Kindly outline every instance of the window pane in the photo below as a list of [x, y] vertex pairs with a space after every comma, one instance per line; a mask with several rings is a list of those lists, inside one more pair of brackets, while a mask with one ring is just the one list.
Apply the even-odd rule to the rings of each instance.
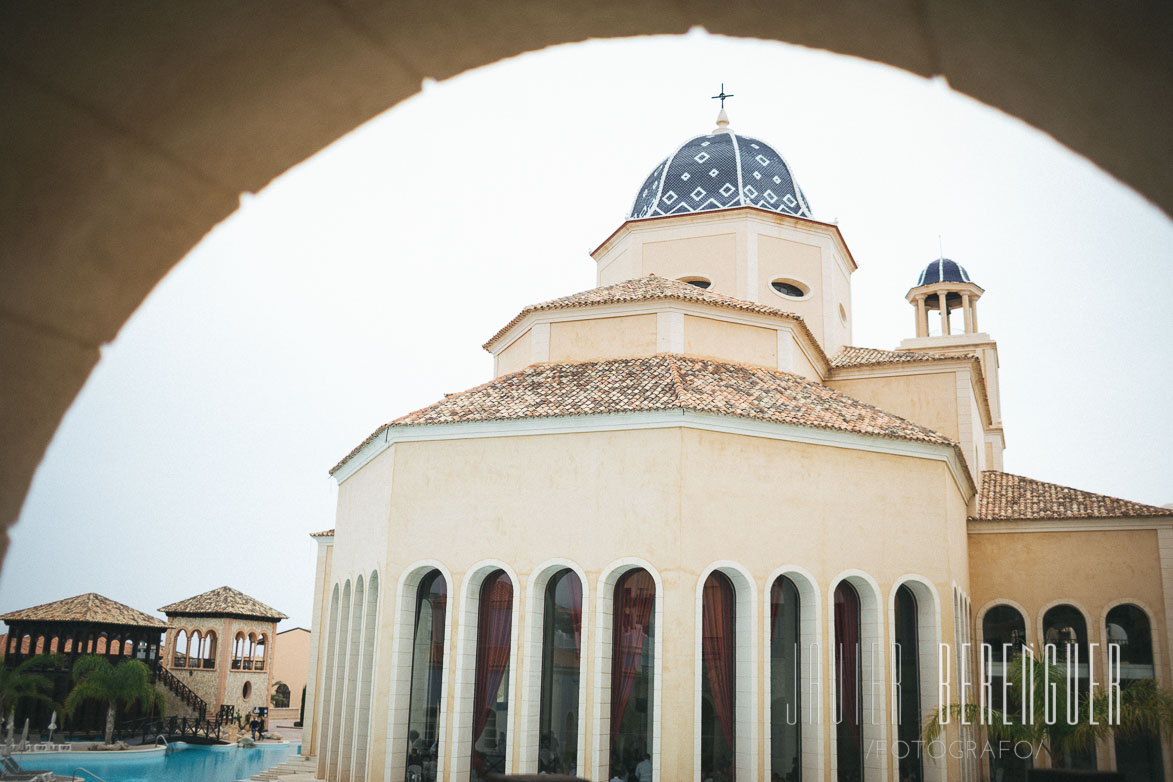
[[413, 643], [408, 732], [406, 779], [410, 782], [435, 782], [440, 748], [439, 717], [443, 671], [445, 614], [446, 610], [446, 583], [439, 570], [433, 570], [422, 579], [417, 590]]
[[508, 738], [506, 734], [508, 711], [509, 661], [511, 648], [512, 610], [512, 585], [507, 575], [500, 569], [490, 574], [482, 584], [479, 603], [476, 667], [474, 690], [472, 768], [469, 776], [474, 782], [484, 779], [489, 773], [504, 773]]
[[923, 778], [923, 768], [919, 741], [921, 728], [920, 711], [921, 692], [920, 688], [919, 647], [917, 605], [915, 597], [908, 587], [902, 586], [897, 590], [895, 604], [895, 654], [899, 679], [898, 738], [902, 744], [897, 752], [901, 782], [920, 782]]
[[856, 590], [845, 580], [836, 587], [834, 598], [835, 634], [835, 683], [837, 695], [835, 710], [838, 721], [836, 728], [837, 756], [837, 777], [840, 782], [859, 782], [862, 778], [863, 758], [862, 729], [862, 681], [860, 651], [860, 604]]
[[541, 698], [538, 772], [576, 775], [578, 741], [581, 644], [582, 588], [578, 577], [571, 569], [564, 569], [550, 578], [545, 591], [542, 656]]
[[706, 580], [702, 595], [702, 744], [701, 751], [702, 779], [712, 779], [716, 782], [732, 782], [735, 778], [735, 694], [736, 688], [735, 649], [735, 595], [732, 583], [721, 572], [714, 572]]
[[651, 576], [646, 570], [636, 569], [622, 575], [615, 587], [613, 618], [613, 648], [611, 678], [611, 777], [619, 776], [625, 779], [634, 773], [643, 780], [651, 780], [653, 700], [655, 585]]
[[799, 687], [800, 677], [800, 613], [799, 594], [793, 582], [788, 577], [779, 577], [771, 587], [771, 701], [770, 705], [771, 735], [771, 761], [772, 777], [790, 782], [801, 782], [801, 695]]

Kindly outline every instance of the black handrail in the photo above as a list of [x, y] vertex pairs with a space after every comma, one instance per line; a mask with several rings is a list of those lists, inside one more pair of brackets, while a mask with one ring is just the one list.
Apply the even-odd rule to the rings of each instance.
[[181, 699], [185, 703], [197, 712], [199, 720], [205, 720], [207, 712], [207, 703], [197, 694], [167, 669], [161, 661], [156, 661], [155, 668], [157, 679], [160, 681]]

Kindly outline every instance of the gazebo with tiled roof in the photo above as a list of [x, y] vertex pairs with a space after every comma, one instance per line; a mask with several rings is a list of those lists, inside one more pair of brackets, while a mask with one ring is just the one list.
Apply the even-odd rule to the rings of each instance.
[[[239, 712], [267, 705], [277, 623], [288, 617], [283, 613], [232, 587], [224, 586], [164, 606], [158, 609], [168, 616], [168, 654], [164, 663], [170, 673], [198, 695], [213, 713], [228, 705]], [[174, 707], [182, 709], [183, 705], [177, 702]]]

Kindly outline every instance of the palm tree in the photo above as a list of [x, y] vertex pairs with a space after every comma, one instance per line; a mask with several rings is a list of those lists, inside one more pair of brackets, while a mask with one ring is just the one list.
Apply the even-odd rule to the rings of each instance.
[[53, 690], [53, 681], [41, 673], [32, 672], [35, 667], [59, 668], [65, 666], [64, 659], [58, 655], [47, 655], [43, 654], [31, 657], [11, 668], [0, 665], [0, 718], [13, 712], [20, 698], [31, 698], [53, 705], [57, 704], [45, 693]]
[[162, 694], [155, 688], [150, 679], [150, 669], [142, 661], [130, 659], [122, 661], [115, 668], [106, 657], [98, 655], [88, 655], [77, 660], [73, 667], [72, 676], [75, 685], [64, 701], [65, 713], [72, 715], [81, 704], [89, 699], [108, 703], [105, 736], [105, 743], [112, 743], [117, 709], [139, 703], [144, 709], [164, 711], [165, 705]]
[[[1055, 765], [1074, 754], [1090, 752], [1098, 741], [1113, 736], [1122, 739], [1167, 735], [1173, 736], [1173, 690], [1159, 687], [1151, 678], [1121, 683], [1118, 709], [1106, 687], [1102, 687], [1089, 698], [1086, 692], [1079, 695], [1077, 724], [1070, 725], [1066, 717], [1068, 706], [1065, 669], [1062, 665], [1050, 666], [1046, 661], [1024, 654], [1018, 656], [1005, 667], [1009, 694], [1018, 700], [1003, 711], [988, 709], [983, 721], [981, 707], [978, 703], [951, 704], [929, 714], [922, 736], [926, 745], [940, 736], [945, 730], [944, 719], [954, 722], [964, 716], [965, 722], [982, 725], [991, 741], [1028, 742], [1035, 751], [1045, 751]], [[1051, 709], [1056, 717], [1050, 725], [1045, 718], [1045, 692], [1048, 685], [1052, 687]]]

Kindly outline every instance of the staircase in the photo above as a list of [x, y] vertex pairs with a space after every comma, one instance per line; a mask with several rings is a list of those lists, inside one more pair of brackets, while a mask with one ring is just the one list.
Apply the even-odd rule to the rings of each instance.
[[168, 690], [181, 702], [193, 711], [195, 716], [200, 720], [206, 719], [208, 707], [205, 701], [167, 669], [163, 663], [157, 660], [155, 664], [156, 685]]
[[290, 780], [286, 782], [300, 782], [300, 780], [313, 780], [316, 775], [316, 756], [307, 756], [293, 755], [279, 765], [254, 775], [251, 779], [260, 782], [268, 780], [278, 780], [282, 778], [297, 775], [296, 780]]

